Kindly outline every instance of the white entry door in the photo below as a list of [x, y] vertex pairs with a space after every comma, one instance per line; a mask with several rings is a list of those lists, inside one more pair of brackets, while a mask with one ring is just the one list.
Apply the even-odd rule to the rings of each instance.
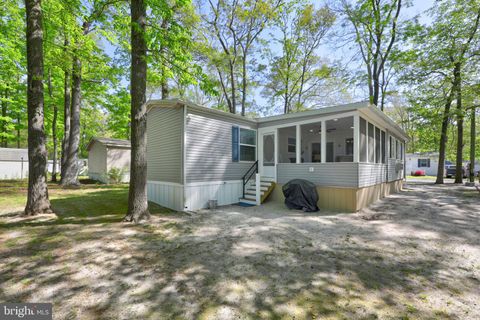
[[276, 174], [275, 151], [275, 132], [266, 132], [261, 134], [260, 138], [259, 167], [260, 175], [262, 176], [274, 178], [276, 181]]

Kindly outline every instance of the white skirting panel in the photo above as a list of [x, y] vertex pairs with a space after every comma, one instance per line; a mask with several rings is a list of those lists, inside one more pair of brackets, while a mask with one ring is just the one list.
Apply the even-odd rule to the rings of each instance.
[[20, 161], [0, 161], [0, 180], [2, 180], [28, 178], [28, 172], [29, 166], [28, 161], [23, 161], [23, 163]]
[[164, 207], [179, 211], [184, 211], [184, 193], [183, 185], [174, 183], [154, 181], [147, 181], [147, 196], [148, 200], [158, 204]]
[[239, 200], [242, 196], [243, 185], [241, 180], [235, 180], [231, 181], [205, 182], [190, 183], [185, 186], [185, 210], [196, 210], [206, 208], [209, 200], [217, 200], [217, 205], [227, 205], [240, 202]]

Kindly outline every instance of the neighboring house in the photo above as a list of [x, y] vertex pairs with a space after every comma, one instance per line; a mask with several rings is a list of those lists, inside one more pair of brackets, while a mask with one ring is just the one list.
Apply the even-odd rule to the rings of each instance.
[[406, 154], [406, 170], [407, 174], [413, 174], [415, 171], [420, 170], [425, 171], [425, 175], [430, 176], [436, 176], [438, 171], [439, 153], [437, 152], [424, 152], [422, 153], [410, 153]]
[[[405, 143], [407, 139], [405, 132], [377, 108], [365, 102], [329, 107], [297, 113], [252, 119], [204, 107], [185, 101], [175, 99], [148, 101], [147, 106], [147, 155], [148, 199], [163, 206], [179, 210], [195, 210], [207, 207], [209, 200], [216, 200], [220, 206], [241, 202], [255, 204], [263, 201], [268, 192], [272, 192], [270, 201], [283, 201], [282, 185], [293, 179], [305, 179], [317, 184], [320, 199], [318, 204], [320, 208], [354, 212], [391, 193], [400, 190], [402, 186]], [[257, 166], [261, 182], [254, 184]]]
[[0, 149], [0, 180], [15, 179], [19, 179], [28, 178], [28, 149], [1, 148]]
[[[78, 159], [78, 175], [81, 176], [88, 175], [88, 159]], [[47, 169], [50, 174], [52, 174], [53, 170], [53, 160], [47, 160]], [[57, 178], [60, 177], [61, 167], [61, 159], [57, 159], [57, 166], [56, 168], [57, 172]]]
[[130, 166], [130, 141], [117, 139], [105, 138], [92, 138], [87, 147], [88, 153], [88, 176], [92, 179], [105, 183], [109, 183], [108, 174], [112, 168], [116, 168], [122, 170], [122, 182], [129, 182]]

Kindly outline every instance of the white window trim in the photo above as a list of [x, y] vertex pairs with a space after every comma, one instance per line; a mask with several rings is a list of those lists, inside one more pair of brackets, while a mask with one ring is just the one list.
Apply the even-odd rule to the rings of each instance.
[[[237, 162], [244, 163], [255, 163], [253, 162], [257, 161], [257, 130], [245, 127], [239, 127], [239, 148], [238, 152], [239, 156], [239, 161]], [[243, 146], [254, 147], [255, 149], [255, 153], [254, 151], [255, 156], [255, 160], [241, 160], [241, 156], [240, 147]], [[252, 131], [255, 133], [255, 137], [254, 142], [255, 140], [255, 145], [246, 144], [241, 142], [241, 131], [243, 130], [247, 130]]]
[[[419, 158], [418, 161], [418, 167], [421, 168], [430, 168], [430, 166], [428, 164], [429, 160], [428, 162], [429, 159], [425, 158]], [[421, 163], [419, 162], [424, 161], [426, 162], [424, 164], [426, 165], [420, 165]]]
[[[295, 137], [289, 136], [287, 136], [287, 153], [296, 153], [296, 144], [297, 146], [296, 140], [297, 142], [296, 135]], [[295, 151], [293, 152], [288, 151], [288, 149], [290, 146], [294, 146], [295, 147]], [[293, 139], [295, 140], [294, 144], [289, 143], [289, 139]]]

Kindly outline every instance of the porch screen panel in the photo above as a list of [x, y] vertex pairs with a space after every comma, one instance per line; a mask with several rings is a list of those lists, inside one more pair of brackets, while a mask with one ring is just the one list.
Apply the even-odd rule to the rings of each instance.
[[375, 128], [375, 161], [376, 163], [380, 163], [381, 161], [381, 155], [380, 157], [381, 147], [380, 130], [379, 128]]
[[386, 135], [384, 131], [381, 131], [381, 161], [382, 163], [386, 163]]
[[397, 140], [395, 140], [396, 146], [396, 159], [400, 159], [401, 158], [400, 145], [399, 141]]
[[389, 138], [389, 149], [390, 151], [389, 158], [395, 158], [395, 143], [394, 143], [395, 141], [393, 137], [391, 135]]
[[374, 163], [375, 153], [374, 132], [375, 128], [372, 123], [368, 123], [368, 162]]
[[359, 147], [360, 157], [360, 162], [366, 162], [367, 160], [367, 156], [366, 145], [367, 141], [366, 132], [366, 120], [362, 118], [360, 118], [360, 143]]
[[268, 134], [263, 136], [263, 165], [266, 166], [274, 166], [275, 160], [275, 150], [274, 135], [272, 134]]

